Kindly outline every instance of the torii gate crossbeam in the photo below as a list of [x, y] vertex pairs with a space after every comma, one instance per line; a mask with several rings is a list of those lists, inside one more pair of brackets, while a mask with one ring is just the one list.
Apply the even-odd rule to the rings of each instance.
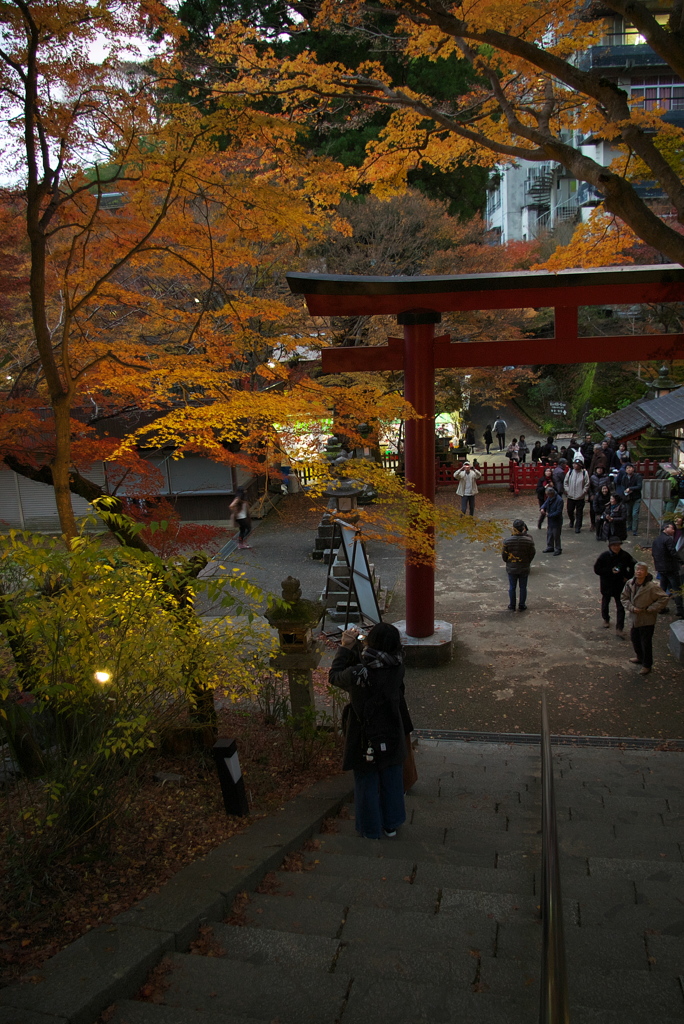
[[[421, 418], [406, 422], [406, 480], [424, 497], [434, 501], [434, 369], [452, 367], [560, 364], [682, 358], [684, 354], [684, 334], [581, 337], [578, 333], [578, 310], [580, 306], [678, 302], [684, 301], [684, 269], [679, 264], [549, 272], [543, 271], [494, 274], [422, 277], [382, 277], [289, 273], [286, 278], [293, 293], [304, 295], [311, 315], [333, 316], [396, 315], [404, 330], [402, 339], [389, 338], [386, 346], [323, 349], [322, 366], [325, 373], [357, 371], [404, 370], [405, 396]], [[449, 335], [435, 338], [434, 326], [445, 311], [554, 307], [555, 333], [553, 338], [505, 342], [452, 343]], [[426, 638], [434, 633], [434, 567], [413, 560], [409, 551], [406, 567], [406, 631], [409, 637]]]

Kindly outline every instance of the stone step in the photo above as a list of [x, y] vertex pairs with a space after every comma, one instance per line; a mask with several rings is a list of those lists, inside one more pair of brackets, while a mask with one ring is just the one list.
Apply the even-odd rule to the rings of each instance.
[[501, 870], [489, 867], [466, 867], [456, 861], [450, 863], [432, 864], [401, 857], [392, 858], [363, 857], [350, 854], [321, 852], [316, 858], [315, 874], [356, 879], [403, 881], [410, 877], [414, 884], [429, 885], [489, 893], [502, 892], [532, 896], [536, 895], [535, 874], [512, 870]]
[[[410, 839], [411, 831], [404, 825], [398, 841], [382, 840], [372, 844], [376, 856], [390, 860], [396, 858], [403, 860], [409, 857], [413, 863], [434, 864], [452, 864], [465, 867], [528, 869], [531, 864], [535, 870], [539, 865], [540, 851], [530, 849], [529, 844], [522, 844], [519, 837], [502, 832], [488, 834], [480, 833], [476, 839], [451, 829], [444, 838], [444, 830], [439, 830], [442, 834], [434, 844], [426, 839], [421, 830], [414, 830], [415, 839]], [[324, 850], [363, 857], [364, 852], [360, 844], [366, 842], [350, 832], [344, 835], [322, 837]], [[587, 871], [586, 858], [576, 870], [585, 875]], [[501, 862], [504, 855], [509, 858], [505, 865]]]
[[303, 935], [317, 935], [332, 939], [340, 937], [346, 917], [346, 905], [340, 902], [336, 903], [290, 897], [279, 897], [255, 893], [250, 895], [250, 901], [245, 909], [244, 920], [248, 926]]
[[[244, 908], [245, 925], [215, 924], [214, 937], [224, 956], [201, 957], [172, 954], [164, 1007], [135, 1003], [129, 1019], [117, 1007], [115, 1024], [298, 1024], [492, 1024], [526, 1024], [537, 1019], [542, 930], [539, 909], [539, 876], [541, 864], [539, 753], [536, 749], [420, 740], [417, 752], [419, 780], [406, 800], [408, 819], [396, 839], [362, 840], [355, 833], [353, 818], [340, 818], [304, 855], [307, 871], [277, 871]], [[682, 936], [684, 932], [684, 861], [680, 836], [684, 814], [675, 762], [649, 752], [554, 748], [563, 902], [572, 1020], [588, 1024], [673, 1024], [684, 1019]]]
[[[272, 1019], [241, 1015], [237, 1016], [231, 1012], [218, 1014], [209, 1009], [205, 1011], [181, 1007], [169, 1006], [123, 999], [114, 1005], [111, 1015], [107, 1017], [107, 1024], [271, 1024]], [[49, 1019], [45, 1018], [47, 1024]]]
[[345, 906], [356, 904], [377, 907], [391, 907], [403, 911], [416, 911], [427, 914], [434, 913], [438, 898], [438, 886], [410, 884], [410, 875], [406, 875], [407, 881], [393, 881], [388, 878], [360, 879], [326, 875], [317, 876], [314, 871], [301, 874], [278, 873], [277, 878], [279, 885], [277, 895], [283, 899], [293, 897], [300, 900], [317, 901]]
[[170, 1006], [211, 1013], [213, 1021], [221, 1014], [241, 1015], [271, 1021], [276, 1017], [281, 1024], [335, 1024], [341, 1015], [350, 982], [348, 976], [299, 968], [296, 972], [267, 964], [258, 965], [226, 958], [208, 957], [175, 953], [167, 957], [170, 969], [166, 979], [168, 986], [164, 994], [164, 1002]]
[[[402, 826], [396, 839], [383, 839], [376, 841], [383, 850], [391, 845], [399, 849], [404, 842], [412, 843], [419, 842], [439, 851], [440, 847], [456, 851], [479, 850], [485, 864], [488, 853], [494, 858], [497, 852], [533, 852], [540, 849], [540, 840], [535, 833], [523, 834], [506, 830], [504, 822], [498, 823], [492, 819], [492, 827], [479, 821], [472, 820], [466, 824], [460, 821], [448, 827], [435, 824], [423, 824], [420, 815], [410, 813], [408, 821]], [[358, 839], [353, 820], [337, 820], [338, 835], [353, 837], [359, 842], [371, 843], [374, 841]]]
[[251, 963], [256, 966], [271, 965], [295, 972], [301, 970], [334, 973], [340, 949], [340, 940], [319, 935], [302, 934], [260, 927], [249, 927], [215, 923], [212, 928], [214, 937], [227, 958]]

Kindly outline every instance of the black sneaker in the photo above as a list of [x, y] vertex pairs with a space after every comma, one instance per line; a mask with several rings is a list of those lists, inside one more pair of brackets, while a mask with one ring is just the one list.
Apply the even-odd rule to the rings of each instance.
[[397, 829], [391, 830], [383, 829], [384, 835], [387, 837], [396, 837], [397, 833]]

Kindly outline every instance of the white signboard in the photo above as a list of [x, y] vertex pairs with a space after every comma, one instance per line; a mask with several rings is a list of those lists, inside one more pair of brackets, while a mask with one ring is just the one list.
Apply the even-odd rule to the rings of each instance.
[[338, 521], [342, 536], [342, 542], [341, 549], [344, 553], [351, 572], [351, 580], [356, 594], [359, 611], [362, 616], [375, 624], [382, 621], [375, 591], [373, 585], [366, 550], [359, 530], [354, 526], [344, 522]]

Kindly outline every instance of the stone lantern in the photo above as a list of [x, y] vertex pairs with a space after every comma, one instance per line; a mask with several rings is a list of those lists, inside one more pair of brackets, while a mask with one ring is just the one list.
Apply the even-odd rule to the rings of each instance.
[[670, 377], [669, 371], [667, 366], [663, 365], [660, 369], [656, 378], [648, 384], [647, 399], [656, 399], [666, 395], [680, 386], [679, 382], [676, 381]]
[[335, 509], [337, 517], [342, 518], [346, 521], [353, 523], [359, 519], [356, 510], [358, 506], [358, 497], [363, 493], [363, 488], [353, 481], [345, 479], [330, 484], [323, 493], [325, 497], [335, 501]]
[[292, 715], [296, 718], [309, 709], [314, 707], [313, 681], [312, 672], [319, 664], [322, 652], [313, 637], [312, 630], [323, 617], [324, 607], [320, 602], [302, 599], [299, 579], [289, 576], [282, 584], [282, 597], [289, 607], [277, 608], [266, 613], [267, 620], [279, 632], [280, 652], [271, 660], [274, 668], [286, 672], [288, 678]]

